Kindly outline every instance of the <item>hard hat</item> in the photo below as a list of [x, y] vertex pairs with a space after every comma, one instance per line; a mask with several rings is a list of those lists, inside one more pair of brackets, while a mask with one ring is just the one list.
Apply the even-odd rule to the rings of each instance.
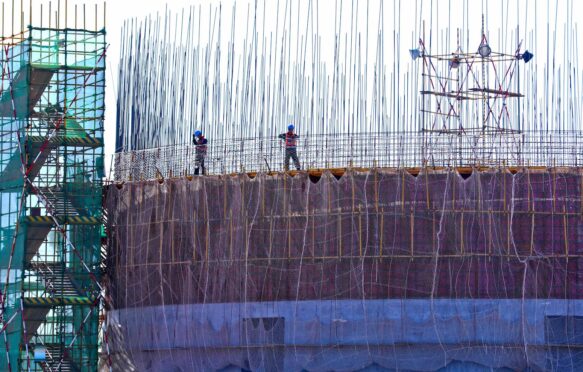
[[202, 134], [202, 132], [200, 130], [196, 130], [194, 134], [196, 137], [200, 137]]
[[293, 131], [294, 129], [295, 128], [293, 124], [289, 124], [291, 125], [288, 125], [288, 129], [289, 131]]

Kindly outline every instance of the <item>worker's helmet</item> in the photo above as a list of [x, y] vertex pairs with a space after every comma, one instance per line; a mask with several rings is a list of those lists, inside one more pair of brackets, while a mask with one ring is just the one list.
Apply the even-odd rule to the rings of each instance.
[[202, 133], [200, 130], [196, 130], [194, 134], [196, 138], [197, 137], [199, 137], [203, 134]]
[[293, 131], [295, 127], [294, 126], [293, 124], [289, 124], [288, 127], [288, 131]]

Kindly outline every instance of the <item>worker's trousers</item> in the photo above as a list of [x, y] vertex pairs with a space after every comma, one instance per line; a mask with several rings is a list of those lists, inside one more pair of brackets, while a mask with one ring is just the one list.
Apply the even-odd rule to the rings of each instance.
[[300, 170], [300, 163], [297, 154], [296, 147], [291, 147], [293, 148], [286, 148], [285, 154], [285, 158], [284, 167], [285, 171], [288, 171], [289, 169], [290, 158], [292, 158], [294, 162], [294, 164], [297, 170]]
[[196, 154], [195, 161], [195, 166], [194, 175], [199, 175], [199, 169], [202, 169], [202, 173], [203, 175], [206, 174], [205, 167], [205, 155], [201, 154]]

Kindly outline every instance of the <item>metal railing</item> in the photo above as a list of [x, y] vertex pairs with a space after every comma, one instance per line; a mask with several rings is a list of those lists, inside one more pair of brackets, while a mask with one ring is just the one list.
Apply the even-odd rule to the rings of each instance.
[[[301, 136], [298, 142], [297, 152], [303, 169], [393, 167], [397, 168], [410, 167], [514, 166], [566, 166], [575, 167], [583, 165], [583, 131], [573, 132], [521, 133], [515, 132], [485, 132], [460, 134], [449, 132], [379, 133]], [[282, 171], [285, 151], [283, 140], [275, 138], [222, 139], [217, 140], [210, 138], [208, 146], [208, 152], [205, 160], [206, 174], [213, 175], [252, 172]], [[189, 144], [179, 144], [171, 146], [118, 153], [114, 154], [114, 181], [126, 181], [185, 176], [194, 174], [196, 166], [196, 146]]]

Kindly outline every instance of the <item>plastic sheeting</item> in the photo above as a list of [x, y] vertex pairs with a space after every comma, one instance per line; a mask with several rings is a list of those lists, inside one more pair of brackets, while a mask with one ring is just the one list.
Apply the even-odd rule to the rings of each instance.
[[415, 177], [404, 171], [375, 170], [347, 173], [338, 179], [328, 172], [317, 178], [307, 174], [248, 177], [244, 175], [127, 183], [109, 187], [106, 204], [109, 218], [109, 294], [113, 307], [108, 315], [110, 362], [123, 369], [152, 370], [420, 370], [546, 369], [565, 370], [583, 368], [583, 207], [581, 195], [583, 178], [578, 169], [526, 170], [513, 174], [502, 169], [473, 173], [466, 178], [451, 170], [422, 173]]

